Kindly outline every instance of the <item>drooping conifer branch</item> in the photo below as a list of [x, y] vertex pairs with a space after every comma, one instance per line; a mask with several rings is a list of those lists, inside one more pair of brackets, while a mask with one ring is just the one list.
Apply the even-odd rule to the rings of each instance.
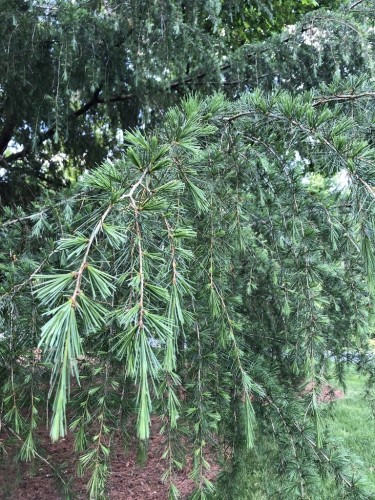
[[[51, 434], [55, 441], [71, 426], [83, 455], [80, 466], [89, 469], [97, 463], [101, 474], [93, 472], [92, 491], [103, 491], [108, 468], [110, 436], [118, 429], [118, 415], [130, 415], [125, 427], [143, 443], [148, 441], [152, 414], [163, 419], [164, 426], [167, 476], [173, 492], [174, 473], [188, 453], [196, 453], [194, 472], [198, 495], [213, 488], [207, 477], [207, 462], [231, 442], [235, 456], [272, 434], [274, 439], [268, 452], [288, 475], [288, 484], [279, 486], [284, 495], [291, 491], [307, 495], [316, 490], [321, 466], [333, 477], [345, 476], [348, 461], [325, 463], [331, 440], [322, 421], [317, 384], [309, 395], [300, 391], [307, 381], [331, 375], [326, 352], [339, 359], [348, 349], [361, 349], [364, 355], [371, 299], [363, 283], [366, 270], [371, 272], [372, 204], [369, 191], [374, 180], [371, 168], [375, 152], [363, 136], [363, 126], [355, 112], [341, 118], [346, 108], [314, 107], [311, 93], [295, 96], [279, 92], [271, 95], [252, 93], [231, 104], [220, 93], [209, 99], [190, 98], [168, 112], [158, 130], [149, 134], [138, 131], [125, 135], [127, 148], [121, 161], [105, 163], [82, 178], [63, 213], [52, 210], [48, 200], [37, 209], [38, 217], [19, 221], [9, 212], [9, 224], [1, 226], [3, 255], [17, 254], [12, 270], [0, 267], [7, 289], [23, 283], [31, 272], [23, 256], [28, 250], [46, 274], [33, 275], [35, 330], [41, 329], [39, 345], [44, 359], [42, 371], [50, 377], [53, 400]], [[23, 327], [31, 297], [29, 287], [22, 287], [0, 299], [6, 317], [0, 328], [12, 339], [26, 336], [30, 326]], [[11, 342], [14, 382], [5, 387], [4, 409], [7, 425], [14, 425], [21, 410], [14, 408], [12, 389], [29, 368], [17, 361], [24, 352]], [[346, 190], [332, 189], [334, 176], [344, 168], [359, 176]], [[39, 240], [40, 236], [52, 234], [59, 242], [52, 256]], [[8, 319], [9, 301], [17, 306], [22, 321]], [[22, 231], [34, 221], [33, 236], [24, 248]], [[44, 385], [33, 384], [34, 407]], [[340, 488], [352, 488], [354, 481], [347, 479]], [[81, 364], [82, 352], [92, 361]], [[72, 373], [81, 385], [69, 383]], [[222, 121], [241, 114], [241, 120]], [[353, 100], [354, 111], [361, 100]], [[276, 479], [280, 471], [271, 470]]]

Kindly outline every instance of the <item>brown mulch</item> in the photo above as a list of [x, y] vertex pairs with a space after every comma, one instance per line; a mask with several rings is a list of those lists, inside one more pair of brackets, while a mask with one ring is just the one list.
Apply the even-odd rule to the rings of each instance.
[[[317, 398], [319, 402], [325, 403], [334, 401], [340, 399], [344, 397], [343, 391], [334, 388], [327, 384], [319, 388], [319, 392]], [[313, 382], [309, 382], [305, 387], [302, 394], [308, 394], [312, 391], [315, 384]]]
[[[142, 466], [137, 464], [137, 451], [135, 446], [125, 453], [120, 444], [114, 446], [114, 450], [111, 462], [111, 470], [108, 483], [108, 495], [110, 500], [168, 500], [168, 487], [160, 479], [165, 469], [165, 463], [161, 458], [164, 446], [164, 437], [159, 433], [160, 423], [155, 419], [152, 424], [152, 435], [150, 440], [146, 463]], [[0, 500], [63, 500], [67, 498], [60, 486], [61, 484], [51, 467], [39, 460], [32, 464], [16, 463], [10, 453], [5, 462], [6, 467], [2, 467], [0, 461]], [[70, 484], [73, 500], [87, 500], [86, 486], [88, 477], [78, 477], [76, 473], [77, 463], [77, 455], [73, 452], [74, 446], [73, 439], [70, 435], [56, 443], [51, 443], [47, 431], [40, 431], [38, 436], [43, 445], [41, 455], [54, 465], [63, 479], [73, 478]], [[188, 464], [186, 468], [176, 474], [175, 483], [180, 491], [182, 500], [194, 491], [194, 483], [189, 477], [191, 466], [188, 459]], [[214, 464], [207, 474], [208, 479], [214, 480], [220, 468]]]
[[[161, 423], [156, 419], [152, 420], [152, 432], [147, 457], [147, 461], [143, 466], [137, 465], [137, 451], [135, 446], [125, 453], [120, 443], [115, 445], [111, 461], [111, 469], [108, 484], [109, 500], [168, 500], [168, 487], [160, 479], [165, 469], [165, 464], [162, 458], [164, 437], [159, 433]], [[19, 463], [14, 460], [13, 452], [9, 450], [9, 454], [0, 465], [0, 500], [66, 500], [66, 496], [59, 488], [60, 481], [50, 466], [40, 460], [36, 460], [31, 464]], [[38, 431], [38, 437], [42, 445], [41, 455], [54, 466], [63, 479], [72, 478], [70, 485], [73, 500], [87, 500], [87, 477], [78, 477], [76, 473], [77, 467], [77, 455], [73, 452], [74, 446], [72, 434], [56, 443], [51, 443], [47, 431]], [[187, 467], [176, 474], [175, 482], [181, 494], [182, 500], [194, 491], [194, 483], [189, 477], [191, 466], [191, 460], [187, 460]], [[344, 393], [326, 384], [320, 389], [318, 398], [321, 403], [330, 402], [344, 397]], [[214, 463], [207, 476], [210, 480], [214, 480], [219, 471], [219, 467]], [[314, 384], [310, 383], [304, 388], [303, 394], [311, 392]]]
[[334, 388], [328, 385], [324, 386], [326, 387], [323, 387], [319, 395], [319, 401], [322, 402], [329, 402], [340, 399], [344, 398], [344, 394], [343, 391]]
[[[111, 461], [111, 474], [108, 486], [110, 500], [163, 500], [168, 498], [168, 487], [160, 479], [164, 472], [165, 468], [165, 462], [161, 459], [164, 449], [164, 436], [159, 433], [161, 423], [156, 419], [152, 419], [152, 428], [153, 431], [147, 456], [147, 463], [143, 467], [136, 465], [136, 449], [132, 450], [124, 461], [124, 455], [120, 448], [116, 451], [115, 456]], [[182, 499], [187, 498], [193, 491], [195, 486], [194, 481], [189, 478], [191, 467], [191, 460], [187, 459], [187, 464], [185, 468], [177, 473], [175, 479], [175, 484], [179, 490]], [[214, 463], [206, 475], [210, 480], [214, 480], [219, 471], [219, 467]]]

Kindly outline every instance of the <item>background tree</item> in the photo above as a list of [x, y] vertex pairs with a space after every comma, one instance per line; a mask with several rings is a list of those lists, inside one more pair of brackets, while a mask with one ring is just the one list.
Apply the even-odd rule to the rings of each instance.
[[[254, 85], [254, 57], [263, 45], [254, 47], [254, 43], [294, 22], [305, 12], [314, 8], [317, 2], [224, 1], [220, 0], [180, 2], [170, 0], [162, 2], [122, 1], [23, 1], [9, 2], [2, 0], [0, 6], [2, 14], [0, 29], [2, 47], [0, 109], [0, 147], [2, 174], [0, 195], [3, 203], [27, 201], [34, 198], [41, 188], [57, 188], [76, 178], [80, 173], [109, 156], [118, 157], [122, 148], [122, 132], [131, 127], [156, 123], [167, 107], [187, 92], [197, 88], [203, 94], [224, 87], [230, 96]], [[274, 75], [265, 78], [268, 88], [274, 84]], [[338, 2], [326, 1], [320, 4], [330, 6]], [[300, 45], [300, 38], [294, 43], [287, 46]], [[310, 58], [317, 59], [313, 49]], [[256, 80], [264, 78], [257, 73]]]

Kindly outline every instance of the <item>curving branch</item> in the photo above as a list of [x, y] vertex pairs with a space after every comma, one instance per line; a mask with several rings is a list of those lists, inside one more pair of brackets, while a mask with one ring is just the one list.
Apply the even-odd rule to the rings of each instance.
[[[312, 100], [312, 106], [315, 107], [326, 104], [331, 103], [340, 103], [348, 101], [353, 101], [358, 99], [369, 98], [375, 98], [375, 92], [368, 91], [356, 94], [338, 94], [330, 96], [319, 96]], [[226, 117], [223, 117], [223, 121], [229, 123], [243, 117], [249, 116], [254, 114], [254, 110], [250, 111], [246, 111], [238, 113], [238, 114]]]
[[367, 91], [369, 92], [364, 92], [356, 94], [338, 94], [330, 96], [319, 96], [313, 100], [313, 105], [314, 107], [329, 103], [338, 103], [347, 101], [351, 101], [364, 98], [375, 98], [375, 92]]
[[[195, 81], [203, 79], [207, 74], [207, 70], [192, 76], [188, 76], [183, 79], [176, 80], [169, 85], [169, 90], [176, 90], [178, 87], [192, 83]], [[228, 63], [220, 67], [220, 71], [224, 71], [231, 68], [231, 65], [232, 64]]]
[[[79, 268], [74, 274], [76, 282], [74, 291], [70, 299], [73, 307], [76, 307], [77, 298], [81, 291], [81, 286], [84, 272], [88, 265], [88, 258], [92, 247], [98, 234], [102, 229], [105, 221], [107, 217], [113, 209], [114, 204], [110, 203], [95, 226], [88, 241], [85, 253]], [[134, 183], [128, 193], [122, 194], [118, 201], [122, 201], [128, 197], [132, 206], [136, 211], [136, 203], [133, 196], [137, 188], [141, 185], [144, 178], [148, 173], [148, 169], [145, 169], [137, 182]]]
[[[90, 100], [85, 103], [85, 104], [75, 111], [69, 116], [68, 121], [71, 121], [87, 113], [87, 112], [98, 104], [112, 103], [125, 101], [134, 97], [134, 94], [125, 94], [115, 95], [106, 99], [99, 97], [102, 89], [102, 85], [100, 85], [94, 92]], [[24, 146], [22, 150], [11, 154], [6, 157], [2, 156], [12, 136], [11, 134], [5, 145], [4, 149], [2, 149], [2, 144], [6, 139], [2, 140], [2, 136], [6, 136], [4, 128], [0, 135], [0, 162], [8, 166], [9, 163], [22, 159], [31, 153], [32, 149], [31, 143]], [[40, 135], [38, 142], [39, 146], [52, 137], [56, 129], [54, 124], [50, 128]], [[9, 132], [13, 133], [15, 127]], [[7, 138], [9, 136], [8, 132]]]
[[5, 120], [3, 128], [0, 134], [0, 155], [2, 155], [5, 151], [12, 137], [15, 127], [15, 120], [12, 118], [7, 118]]
[[363, 0], [357, 0], [357, 1], [353, 3], [353, 4], [349, 6], [349, 10], [351, 10], [355, 8], [357, 6], [363, 2]]

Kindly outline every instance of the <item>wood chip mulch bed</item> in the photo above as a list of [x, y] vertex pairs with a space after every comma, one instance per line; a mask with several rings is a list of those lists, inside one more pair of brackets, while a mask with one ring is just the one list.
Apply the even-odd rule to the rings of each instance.
[[[165, 464], [162, 459], [164, 437], [159, 432], [161, 422], [153, 418], [151, 435], [147, 461], [143, 467], [137, 464], [137, 452], [135, 446], [126, 453], [122, 449], [121, 445], [115, 446], [111, 462], [111, 468], [108, 485], [108, 496], [110, 500], [168, 500], [168, 487], [160, 479], [165, 469]], [[31, 465], [14, 461], [14, 455], [10, 449], [8, 454], [0, 460], [0, 500], [64, 500], [68, 498], [59, 487], [60, 482], [49, 465], [37, 459]], [[38, 437], [42, 445], [42, 456], [47, 459], [64, 479], [70, 478], [70, 488], [72, 492], [72, 500], [87, 500], [87, 477], [78, 477], [76, 473], [77, 467], [77, 455], [73, 452], [74, 446], [71, 434], [56, 443], [51, 443], [47, 431], [38, 431]], [[188, 466], [176, 475], [176, 485], [180, 491], [182, 499], [186, 499], [194, 489], [194, 483], [189, 477], [191, 460], [187, 460]], [[324, 403], [343, 398], [343, 392], [326, 385], [320, 389], [319, 401]], [[219, 472], [219, 467], [213, 463], [208, 476], [213, 481]], [[307, 384], [304, 393], [310, 392], [313, 388]]]

